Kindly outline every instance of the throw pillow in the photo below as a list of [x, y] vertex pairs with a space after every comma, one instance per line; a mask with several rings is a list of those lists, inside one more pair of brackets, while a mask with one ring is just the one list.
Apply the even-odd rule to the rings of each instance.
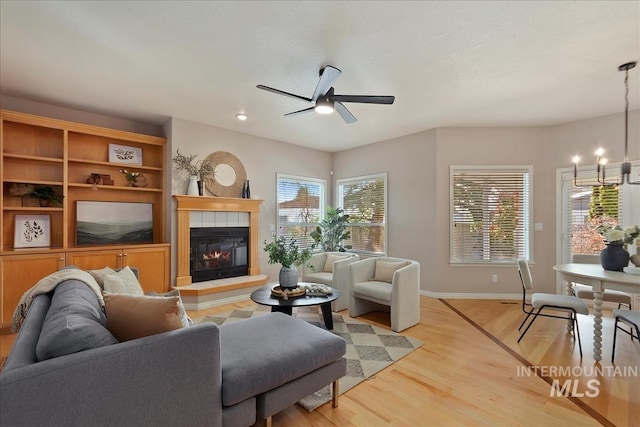
[[94, 292], [85, 283], [75, 280], [69, 280], [57, 286], [51, 299], [51, 304], [42, 325], [41, 331], [36, 346], [36, 356], [39, 361], [113, 344], [118, 342], [106, 327], [107, 321]]
[[132, 295], [143, 296], [144, 292], [136, 276], [133, 272], [129, 266], [125, 266], [125, 267], [118, 271], [113, 273], [122, 280], [125, 292], [118, 292]]
[[178, 315], [178, 307], [179, 297], [134, 296], [134, 295], [104, 293], [105, 309], [107, 320], [107, 329], [120, 341], [127, 341], [181, 328], [182, 324]]
[[342, 255], [330, 254], [328, 253], [326, 257], [325, 265], [323, 271], [333, 273], [333, 267], [335, 262], [349, 257], [351, 255]]
[[375, 269], [374, 281], [379, 281], [391, 283], [393, 278], [393, 275], [397, 270], [410, 264], [410, 263], [406, 261], [394, 262], [384, 261], [377, 258]]
[[176, 297], [180, 298], [178, 304], [178, 316], [180, 317], [181, 323], [183, 327], [187, 327], [193, 324], [193, 321], [189, 317], [186, 312], [186, 310], [181, 300], [180, 295], [177, 289], [165, 293], [149, 292], [146, 294], [147, 296], [168, 297]]
[[93, 276], [100, 287], [104, 289], [104, 277], [107, 275], [111, 274], [115, 274], [115, 271], [109, 267], [104, 267], [103, 269], [97, 270], [88, 270], [88, 274], [89, 273]]
[[112, 293], [128, 294], [127, 288], [126, 288], [122, 279], [118, 276], [114, 274], [109, 274], [104, 277], [104, 284], [103, 288], [105, 292]]

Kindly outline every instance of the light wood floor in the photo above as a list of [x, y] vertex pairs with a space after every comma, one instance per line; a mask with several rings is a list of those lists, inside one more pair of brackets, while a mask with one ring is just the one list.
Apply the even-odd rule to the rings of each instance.
[[[515, 343], [518, 337], [517, 327], [524, 318], [518, 302], [486, 300], [438, 300], [421, 296], [421, 323], [402, 332], [425, 342], [421, 348], [340, 396], [340, 406], [335, 409], [328, 403], [310, 413], [297, 404], [274, 416], [273, 426], [537, 426], [640, 426], [640, 342], [632, 342], [625, 334], [619, 334], [616, 352], [616, 372], [606, 372], [601, 376], [588, 371], [600, 366], [603, 370], [612, 368], [610, 361], [613, 327], [610, 312], [606, 312], [603, 325], [603, 362], [597, 365], [592, 358], [593, 316], [579, 318], [584, 357], [581, 361], [571, 335], [566, 334], [565, 321], [553, 319], [538, 319], [520, 344]], [[575, 391], [583, 397], [550, 396], [552, 383], [555, 378], [564, 386], [566, 379], [578, 379]], [[253, 304], [249, 301], [189, 313], [193, 319]], [[372, 313], [358, 319], [389, 328], [388, 314]], [[1, 356], [7, 356], [13, 336], [0, 336]], [[572, 370], [577, 377], [552, 376], [552, 369]], [[587, 380], [599, 380], [599, 386], [589, 389]], [[539, 366], [537, 376], [534, 369], [526, 370], [527, 365]], [[587, 397], [589, 392], [593, 395], [597, 387], [598, 396]]]

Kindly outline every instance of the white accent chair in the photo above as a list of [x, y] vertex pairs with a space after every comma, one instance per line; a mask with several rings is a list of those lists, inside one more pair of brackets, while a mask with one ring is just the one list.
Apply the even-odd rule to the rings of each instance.
[[418, 262], [406, 259], [381, 257], [360, 260], [349, 265], [350, 286], [349, 315], [355, 317], [372, 311], [381, 310], [390, 312], [391, 330], [399, 332], [420, 322], [420, 266]]
[[[585, 303], [580, 298], [570, 295], [563, 295], [544, 293], [531, 293], [531, 303], [526, 302], [527, 291], [533, 290], [533, 281], [527, 260], [523, 259], [517, 260], [519, 274], [523, 290], [522, 305], [522, 311], [527, 315], [517, 330], [521, 330], [529, 318], [533, 313], [533, 318], [522, 333], [517, 341], [519, 343], [523, 338], [531, 326], [538, 316], [564, 319], [572, 321], [574, 336], [577, 335], [580, 353], [581, 358], [583, 356], [581, 345], [580, 335], [577, 320], [577, 314], [589, 315], [588, 309]], [[543, 310], [547, 310], [558, 311], [568, 313], [568, 317], [559, 315], [542, 313]]]
[[[630, 309], [632, 308], [632, 299], [631, 295], [620, 291], [612, 290], [604, 290], [603, 295], [603, 301], [617, 303], [619, 310], [623, 304]], [[592, 287], [573, 282], [572, 286], [574, 295], [582, 299], [586, 299], [593, 300], [594, 298]], [[587, 255], [577, 254], [572, 256], [572, 263], [600, 264], [600, 255]]]
[[359, 255], [353, 253], [341, 252], [322, 252], [313, 254], [307, 266], [303, 268], [302, 280], [305, 282], [319, 283], [327, 285], [339, 290], [342, 294], [339, 298], [331, 303], [332, 311], [337, 312], [347, 309], [349, 304], [349, 276], [348, 265], [359, 260]]

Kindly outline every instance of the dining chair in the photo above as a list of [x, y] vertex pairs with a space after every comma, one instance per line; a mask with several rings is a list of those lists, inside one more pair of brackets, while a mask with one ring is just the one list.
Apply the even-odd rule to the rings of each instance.
[[[621, 309], [617, 309], [613, 311], [613, 316], [615, 320], [614, 327], [613, 347], [611, 361], [614, 362], [615, 353], [617, 330], [620, 330], [629, 335], [633, 343], [634, 336], [633, 333], [635, 328], [635, 338], [640, 341], [640, 311]], [[629, 326], [630, 330], [628, 331], [623, 328], [619, 325], [619, 321]]]
[[[588, 315], [588, 309], [585, 303], [579, 298], [575, 296], [544, 293], [531, 293], [531, 303], [526, 302], [527, 292], [533, 289], [533, 281], [527, 260], [523, 259], [517, 260], [519, 274], [523, 290], [522, 307], [523, 312], [527, 315], [517, 330], [521, 330], [529, 318], [533, 315], [533, 317], [521, 334], [517, 342], [521, 341], [538, 316], [571, 320], [573, 325], [572, 332], [577, 335], [580, 353], [581, 358], [583, 354], [581, 346], [580, 334], [577, 319], [577, 314]], [[543, 310], [559, 311], [568, 313], [568, 317], [555, 314], [544, 313]]]
[[[606, 302], [618, 303], [618, 310], [624, 305], [631, 310], [632, 296], [624, 292], [613, 290], [604, 290], [602, 300]], [[574, 282], [572, 287], [573, 291], [573, 294], [579, 298], [593, 300], [594, 296], [591, 286], [584, 285]], [[572, 256], [572, 263], [596, 264], [600, 264], [600, 255], [577, 254]]]

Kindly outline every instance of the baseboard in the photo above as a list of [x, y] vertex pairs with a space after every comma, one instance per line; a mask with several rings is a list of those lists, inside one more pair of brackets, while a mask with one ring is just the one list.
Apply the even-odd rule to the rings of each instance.
[[445, 293], [422, 290], [420, 292], [421, 295], [433, 298], [442, 299], [484, 299], [507, 300], [522, 300], [522, 293], [516, 293], [512, 294], [508, 293], [499, 294], [487, 293]]

